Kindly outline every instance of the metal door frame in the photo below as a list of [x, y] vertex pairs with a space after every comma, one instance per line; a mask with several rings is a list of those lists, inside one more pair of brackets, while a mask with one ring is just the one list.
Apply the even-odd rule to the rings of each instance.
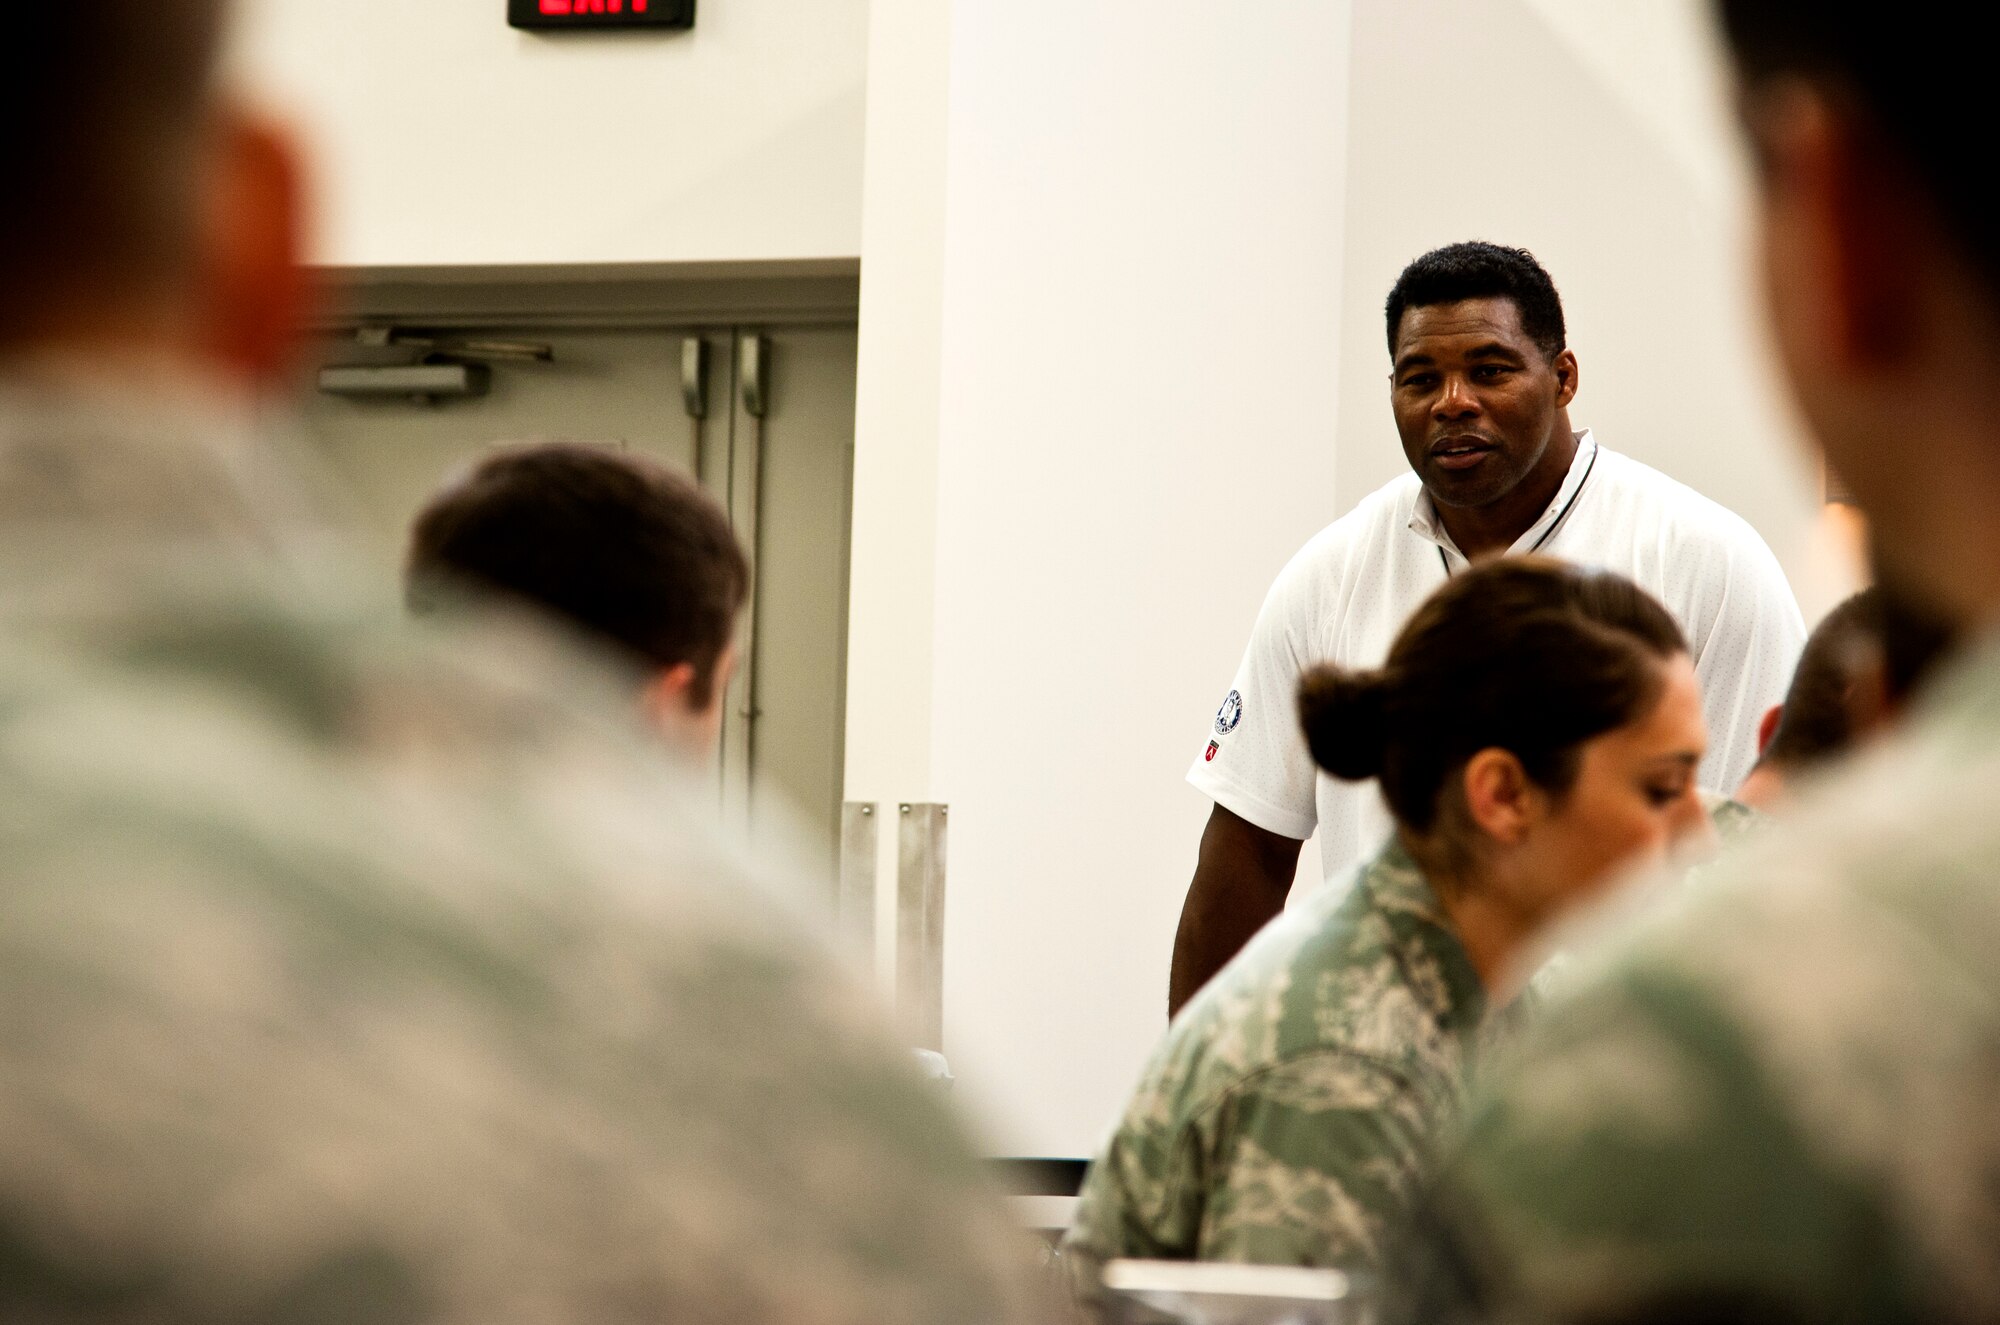
[[517, 325], [586, 330], [671, 330], [688, 327], [853, 325], [858, 319], [859, 259], [667, 264], [591, 264], [503, 267], [322, 267], [311, 269], [321, 297], [321, 310], [303, 330], [315, 333], [335, 332], [365, 323], [398, 322], [472, 328]]

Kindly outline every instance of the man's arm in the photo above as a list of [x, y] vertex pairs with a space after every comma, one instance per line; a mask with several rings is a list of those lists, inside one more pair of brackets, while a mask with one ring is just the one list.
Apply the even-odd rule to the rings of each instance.
[[1169, 1016], [1174, 1015], [1267, 922], [1281, 910], [1294, 880], [1302, 841], [1260, 829], [1218, 804], [1214, 807], [1202, 837], [1197, 866], [1187, 894], [1177, 932], [1170, 973]]

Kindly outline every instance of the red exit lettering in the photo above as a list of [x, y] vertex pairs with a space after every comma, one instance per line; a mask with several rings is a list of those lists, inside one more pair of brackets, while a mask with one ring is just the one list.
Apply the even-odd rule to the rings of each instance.
[[[539, 12], [544, 15], [561, 16], [584, 14], [619, 14], [625, 12], [626, 0], [539, 0]], [[647, 12], [649, 0], [630, 0], [631, 10], [634, 14]]]

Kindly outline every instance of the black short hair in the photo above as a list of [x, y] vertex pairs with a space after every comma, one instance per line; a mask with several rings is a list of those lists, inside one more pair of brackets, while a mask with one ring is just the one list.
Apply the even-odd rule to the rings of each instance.
[[1718, 0], [1717, 10], [1741, 78], [1748, 88], [1776, 76], [1793, 75], [1826, 82], [1869, 117], [1889, 146], [1904, 161], [1984, 277], [1988, 297], [2000, 302], [2000, 218], [1986, 199], [1985, 173], [1975, 165], [1986, 151], [1994, 118], [1986, 88], [1991, 61], [1984, 44], [1962, 33], [1945, 32], [1913, 15], [1882, 10], [1878, 6], [1808, 0]]
[[1566, 327], [1560, 297], [1550, 276], [1528, 250], [1471, 240], [1444, 246], [1421, 255], [1402, 270], [1386, 301], [1387, 342], [1392, 359], [1405, 310], [1478, 298], [1506, 297], [1517, 305], [1523, 330], [1550, 359], [1566, 348]]
[[649, 667], [665, 668], [688, 662], [697, 674], [690, 696], [698, 704], [708, 703], [715, 664], [729, 642], [749, 585], [749, 565], [722, 509], [689, 477], [662, 464], [605, 445], [550, 443], [501, 450], [445, 484], [413, 523], [405, 579], [412, 610], [432, 607], [441, 588], [468, 583], [525, 599], [566, 618]]

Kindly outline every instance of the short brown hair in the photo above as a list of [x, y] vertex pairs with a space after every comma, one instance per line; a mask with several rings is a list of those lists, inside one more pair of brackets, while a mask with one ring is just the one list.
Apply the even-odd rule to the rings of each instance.
[[1382, 668], [1358, 671], [1323, 665], [1305, 676], [1299, 696], [1301, 718], [1314, 758], [1330, 774], [1350, 781], [1377, 777], [1396, 820], [1420, 834], [1432, 828], [1448, 778], [1480, 750], [1497, 747], [1513, 753], [1534, 783], [1560, 796], [1574, 783], [1582, 743], [1634, 720], [1656, 702], [1664, 683], [1658, 663], [1687, 650], [1681, 631], [1663, 606], [1626, 578], [1542, 558], [1514, 557], [1480, 564], [1454, 577], [1422, 604], [1397, 637]]
[[0, 345], [31, 334], [78, 291], [152, 282], [171, 275], [189, 256], [193, 240], [199, 144], [212, 97], [226, 6], [222, 0], [94, 0], [84, 3], [10, 5], [0, 85], [0, 181]]
[[720, 507], [689, 477], [658, 463], [602, 445], [555, 443], [503, 449], [448, 482], [415, 519], [409, 547], [405, 582], [413, 610], [430, 607], [439, 585], [464, 581], [530, 601], [567, 619], [651, 667], [691, 664], [697, 673], [691, 699], [706, 705], [716, 663], [730, 639], [749, 586], [749, 565]]

